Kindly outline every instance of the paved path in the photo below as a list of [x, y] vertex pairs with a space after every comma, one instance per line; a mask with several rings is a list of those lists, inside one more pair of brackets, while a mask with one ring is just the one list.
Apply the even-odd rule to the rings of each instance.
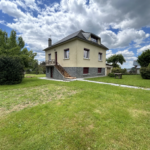
[[[124, 85], [112, 83], [101, 82], [86, 80], [83, 79], [85, 78], [78, 78], [76, 79], [72, 79], [71, 81], [81, 81], [94, 83], [101, 84], [105, 84], [114, 86], [125, 87], [130, 88], [137, 89], [150, 90], [150, 88], [145, 88], [134, 86]], [[56, 81], [66, 82], [70, 82], [70, 81], [66, 81], [60, 80], [52, 79], [45, 77], [41, 77], [38, 79], [43, 79], [47, 80]]]
[[112, 83], [100, 82], [87, 80], [81, 79], [77, 79], [75, 80], [81, 81], [90, 82], [100, 84], [104, 84], [116, 86], [123, 87], [132, 88], [137, 89], [150, 90], [150, 88], [145, 88], [134, 86], [124, 85]]

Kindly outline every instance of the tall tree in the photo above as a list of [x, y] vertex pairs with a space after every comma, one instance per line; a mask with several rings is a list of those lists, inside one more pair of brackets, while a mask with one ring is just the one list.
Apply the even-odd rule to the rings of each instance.
[[34, 59], [37, 54], [32, 51], [33, 50], [28, 51], [27, 48], [24, 48], [25, 44], [25, 43], [22, 37], [18, 37], [17, 39], [16, 35], [16, 31], [12, 30], [9, 38], [8, 35], [5, 31], [0, 30], [0, 55], [13, 56], [19, 56], [21, 58], [23, 66], [27, 68], [27, 67], [31, 67], [31, 66], [35, 60]]
[[138, 55], [138, 59], [137, 60], [141, 67], [148, 67], [148, 66], [150, 63], [150, 50], [149, 49], [145, 51], [139, 56]]
[[125, 62], [126, 62], [126, 61], [122, 54], [116, 54], [118, 55], [113, 55], [107, 59], [108, 64], [109, 63], [112, 63], [113, 67], [118, 67], [119, 66], [118, 63], [122, 64], [121, 65]]

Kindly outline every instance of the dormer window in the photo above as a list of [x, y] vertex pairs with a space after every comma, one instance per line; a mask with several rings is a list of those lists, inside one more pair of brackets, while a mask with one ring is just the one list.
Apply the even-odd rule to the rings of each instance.
[[91, 35], [91, 41], [97, 43], [98, 43], [98, 38], [94, 36]]

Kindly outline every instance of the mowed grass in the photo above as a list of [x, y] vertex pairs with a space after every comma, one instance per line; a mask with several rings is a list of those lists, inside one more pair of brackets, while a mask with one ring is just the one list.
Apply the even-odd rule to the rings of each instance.
[[[42, 80], [35, 78], [25, 78], [22, 84], [9, 86], [0, 86], [0, 108], [3, 108], [6, 113], [0, 116], [0, 149], [5, 150], [21, 150], [54, 149], [76, 150], [80, 149], [83, 150], [88, 149], [92, 150], [115, 149], [146, 149], [144, 150], [150, 149], [150, 97], [150, 92], [145, 90], [123, 88], [107, 85], [103, 85], [79, 81], [69, 82], [61, 82]], [[28, 107], [21, 107], [17, 109], [14, 109], [15, 106], [24, 106], [26, 102]]]
[[127, 85], [136, 86], [141, 87], [150, 88], [150, 80], [148, 79], [142, 79], [141, 75], [124, 75], [123, 74], [122, 79], [115, 79], [115, 77], [111, 77], [107, 76], [105, 77], [89, 78], [86, 80], [98, 81], [102, 82], [113, 83]]

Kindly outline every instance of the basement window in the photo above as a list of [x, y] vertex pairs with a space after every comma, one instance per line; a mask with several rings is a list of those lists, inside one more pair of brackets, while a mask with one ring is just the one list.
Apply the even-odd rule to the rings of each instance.
[[102, 68], [98, 68], [98, 73], [101, 73], [102, 72]]
[[88, 74], [89, 72], [89, 68], [85, 67], [87, 68], [83, 68], [83, 74]]

